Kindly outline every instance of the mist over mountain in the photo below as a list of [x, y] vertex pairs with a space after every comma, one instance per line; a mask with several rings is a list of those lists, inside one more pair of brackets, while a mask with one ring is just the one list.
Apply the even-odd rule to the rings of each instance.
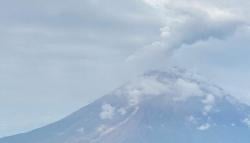
[[200, 76], [178, 68], [172, 68], [167, 71], [151, 71], [136, 79], [135, 80], [125, 84], [111, 93], [104, 96], [100, 99], [84, 107], [65, 118], [59, 121], [27, 133], [20, 134], [0, 139], [0, 143], [167, 143], [182, 143], [186, 142], [195, 143], [249, 143], [250, 128], [250, 107], [240, 103], [224, 91], [220, 87], [208, 82], [202, 78]]

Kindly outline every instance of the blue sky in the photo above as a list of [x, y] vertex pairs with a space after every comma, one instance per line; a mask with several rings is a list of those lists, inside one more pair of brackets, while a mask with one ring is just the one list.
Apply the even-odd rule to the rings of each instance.
[[0, 104], [0, 136], [5, 136], [33, 129], [57, 120], [102, 96], [129, 80], [146, 71], [154, 69], [163, 70], [170, 66], [179, 66], [196, 72], [222, 87], [227, 91], [243, 102], [250, 104], [250, 73], [249, 60], [250, 45], [249, 12], [250, 1], [242, 0], [229, 0], [225, 1], [205, 0], [129, 0], [125, 1], [119, 0], [109, 0], [105, 1], [99, 0], [40, 0], [36, 1], [28, 0], [0, 1]]

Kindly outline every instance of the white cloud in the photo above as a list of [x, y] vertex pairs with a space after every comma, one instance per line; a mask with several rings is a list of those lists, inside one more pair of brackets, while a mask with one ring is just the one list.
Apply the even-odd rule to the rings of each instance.
[[242, 122], [249, 127], [250, 127], [250, 118], [249, 117], [244, 119], [243, 118]]
[[210, 5], [206, 3], [199, 1], [194, 1], [166, 0], [146, 0], [145, 2], [150, 5], [159, 10], [158, 12], [162, 14], [163, 23], [166, 23], [161, 29], [160, 39], [151, 45], [144, 48], [140, 49], [134, 54], [129, 57], [128, 60], [141, 60], [150, 58], [152, 60], [157, 57], [164, 55], [167, 56], [184, 45], [191, 45], [200, 41], [205, 41], [211, 38], [222, 39], [231, 35], [239, 28], [245, 25], [245, 21], [243, 19], [241, 15], [237, 15], [230, 11], [229, 9], [217, 7], [216, 5]]
[[98, 132], [104, 132], [108, 127], [105, 125], [101, 125], [95, 130]]
[[128, 95], [127, 95], [129, 102], [130, 105], [136, 105], [141, 101], [145, 99], [143, 98], [146, 98], [163, 94], [164, 93], [167, 91], [168, 91], [168, 86], [167, 86], [163, 83], [159, 81], [154, 77], [150, 77], [144, 76], [127, 85], [125, 89]]
[[177, 80], [174, 85], [174, 92], [176, 92], [176, 98], [175, 96], [174, 100], [179, 101], [185, 100], [191, 97], [196, 96], [203, 96], [204, 93], [202, 91], [197, 83], [182, 79], [177, 79]]
[[204, 97], [206, 98], [202, 100], [202, 103], [205, 105], [203, 111], [204, 109], [203, 113], [204, 115], [208, 115], [206, 114], [211, 111], [215, 102], [215, 97], [211, 94], [209, 94]]
[[114, 107], [110, 104], [103, 104], [102, 106], [102, 110], [100, 114], [99, 115], [101, 119], [112, 119], [115, 113], [116, 108]]
[[[144, 101], [155, 97], [156, 96], [164, 96], [165, 99], [171, 101], [171, 100], [184, 102], [193, 97], [198, 97], [203, 106], [203, 110], [204, 114], [206, 114], [211, 111], [215, 103], [216, 98], [222, 97], [226, 93], [221, 92], [217, 92], [221, 89], [217, 89], [217, 87], [205, 80], [195, 74], [191, 74], [190, 72], [178, 69], [179, 68], [170, 68], [167, 73], [155, 72], [151, 72], [127, 84], [123, 87], [115, 91], [116, 94], [120, 96], [124, 96], [127, 98], [129, 106], [135, 106]], [[119, 111], [120, 113], [123, 111]]]
[[208, 123], [204, 123], [206, 124], [203, 124], [196, 129], [203, 131], [208, 129], [212, 126]]
[[202, 102], [205, 104], [210, 104], [208, 105], [213, 104], [214, 104], [215, 100], [215, 98], [212, 94], [208, 94]]
[[127, 114], [127, 110], [125, 108], [121, 108], [117, 110], [118, 112], [119, 113], [121, 114], [119, 115], [123, 115]]

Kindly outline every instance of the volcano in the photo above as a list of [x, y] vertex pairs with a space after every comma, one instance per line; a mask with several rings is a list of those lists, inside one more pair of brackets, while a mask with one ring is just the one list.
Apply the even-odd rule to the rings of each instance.
[[82, 108], [74, 113], [59, 121], [38, 129], [29, 132], [0, 139], [0, 143], [250, 143], [250, 108], [246, 105], [239, 102], [219, 87], [203, 79], [199, 76], [183, 70], [174, 68], [164, 72], [151, 71], [136, 79], [125, 84], [111, 93]]

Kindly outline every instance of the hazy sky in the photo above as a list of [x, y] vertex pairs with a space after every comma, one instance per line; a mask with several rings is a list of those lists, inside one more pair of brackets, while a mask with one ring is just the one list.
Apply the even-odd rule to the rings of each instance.
[[208, 79], [219, 85], [242, 101], [250, 104], [250, 29], [248, 25], [250, 16], [249, 10], [250, 2], [245, 0], [123, 0], [10, 0], [0, 2], [0, 132], [0, 136], [5, 136], [33, 129], [57, 120], [102, 96], [108, 93], [125, 82], [146, 71], [154, 69], [163, 70], [169, 66], [177, 66], [188, 69], [201, 74]]

